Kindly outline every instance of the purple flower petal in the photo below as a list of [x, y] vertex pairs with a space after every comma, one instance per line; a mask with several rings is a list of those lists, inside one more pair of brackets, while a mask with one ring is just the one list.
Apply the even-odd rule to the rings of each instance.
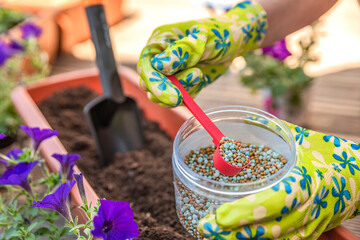
[[20, 155], [24, 153], [22, 149], [19, 149], [15, 147], [7, 153], [6, 156], [14, 160], [17, 160], [18, 159]]
[[10, 168], [8, 168], [0, 178], [0, 185], [16, 185], [20, 186], [30, 193], [31, 193], [31, 188], [28, 182], [28, 176], [29, 174], [36, 165], [38, 163], [36, 160], [35, 162], [27, 163], [23, 162], [16, 165]]
[[99, 237], [106, 240], [122, 240], [134, 238], [138, 237], [139, 233], [138, 226], [134, 220], [134, 216], [132, 210], [128, 202], [118, 201], [114, 202], [109, 200], [100, 200], [101, 204], [98, 211], [98, 215], [94, 217], [93, 221], [94, 225], [94, 228], [91, 232], [94, 237]]
[[71, 221], [71, 216], [69, 208], [67, 202], [67, 198], [71, 190], [75, 183], [75, 180], [71, 182], [71, 183], [67, 181], [66, 183], [61, 184], [57, 190], [53, 193], [46, 196], [44, 198], [42, 201], [34, 201], [34, 205], [30, 206], [32, 207], [36, 207], [49, 208], [55, 210], [61, 214], [69, 221]]
[[20, 26], [22, 33], [22, 37], [23, 39], [27, 39], [32, 36], [37, 37], [41, 35], [42, 29], [33, 23], [29, 22], [26, 23]]
[[[6, 156], [7, 157], [14, 160], [17, 160], [19, 157], [23, 152], [24, 151], [15, 147], [7, 153]], [[6, 165], [7, 167], [9, 164], [9, 162], [4, 160], [0, 158], [0, 163], [2, 163]]]
[[0, 41], [0, 66], [1, 66], [6, 62], [8, 58], [12, 57], [13, 55], [17, 53], [17, 50], [16, 50], [12, 48], [6, 43], [4, 41]]
[[53, 136], [58, 136], [58, 131], [49, 129], [41, 129], [37, 127], [32, 128], [27, 126], [21, 125], [20, 127], [25, 133], [31, 137], [34, 151], [36, 151], [38, 148], [41, 142], [48, 138], [52, 137]]
[[286, 46], [285, 38], [275, 43], [273, 46], [262, 48], [263, 54], [269, 55], [273, 57], [282, 61], [291, 55]]
[[79, 174], [74, 174], [75, 180], [76, 178], [77, 185], [79, 192], [80, 195], [83, 203], [84, 205], [87, 204], [87, 199], [86, 194], [83, 183], [83, 174], [81, 173]]
[[24, 46], [23, 46], [17, 42], [15, 41], [11, 41], [9, 45], [9, 47], [13, 49], [18, 51], [22, 51], [24, 50]]
[[0, 140], [6, 137], [7, 136], [3, 133], [0, 133]]
[[53, 154], [52, 157], [53, 157], [59, 161], [61, 165], [61, 172], [63, 177], [70, 181], [72, 180], [73, 174], [73, 168], [76, 163], [76, 160], [82, 157], [79, 156], [81, 155], [75, 154]]

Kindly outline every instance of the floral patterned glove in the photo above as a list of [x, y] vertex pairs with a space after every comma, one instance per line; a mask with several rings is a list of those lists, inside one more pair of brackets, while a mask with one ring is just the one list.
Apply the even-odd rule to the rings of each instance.
[[154, 31], [147, 44], [143, 50], [137, 66], [137, 70], [141, 77], [140, 82], [140, 86], [145, 90], [150, 92], [150, 100], [168, 106], [179, 106], [182, 102], [182, 96], [179, 91], [164, 75], [175, 75], [183, 85], [188, 92], [194, 97], [204, 86], [212, 82], [224, 73], [235, 57], [243, 54], [248, 50], [258, 48], [265, 34], [266, 28], [266, 15], [261, 6], [250, 1], [245, 1], [237, 5], [225, 14], [219, 17], [185, 22], [161, 26]]
[[290, 174], [280, 183], [272, 188], [256, 194], [245, 197], [234, 202], [224, 204], [218, 208], [215, 215], [209, 215], [200, 221], [198, 228], [204, 237], [217, 240], [236, 239], [317, 239], [322, 233], [335, 227], [345, 220], [360, 215], [360, 149], [360, 144], [333, 136], [323, 134], [293, 125], [287, 124], [295, 137], [297, 145], [297, 150], [302, 157]]

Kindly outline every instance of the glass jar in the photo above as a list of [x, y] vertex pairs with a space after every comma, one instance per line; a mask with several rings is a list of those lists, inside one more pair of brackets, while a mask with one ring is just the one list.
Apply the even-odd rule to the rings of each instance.
[[196, 229], [199, 220], [210, 213], [214, 213], [217, 208], [224, 203], [233, 201], [242, 197], [262, 191], [271, 187], [280, 182], [294, 167], [297, 159], [294, 139], [289, 129], [281, 120], [266, 112], [256, 108], [240, 106], [223, 106], [204, 111], [222, 132], [226, 137], [246, 143], [263, 145], [282, 155], [288, 162], [277, 172], [269, 177], [252, 182], [240, 183], [228, 183], [211, 180], [191, 170], [184, 161], [186, 157], [192, 150], [196, 151], [204, 147], [212, 145], [212, 138], [197, 120], [193, 117], [187, 120], [180, 128], [174, 140], [172, 160], [177, 214], [182, 225], [197, 239], [202, 239]]

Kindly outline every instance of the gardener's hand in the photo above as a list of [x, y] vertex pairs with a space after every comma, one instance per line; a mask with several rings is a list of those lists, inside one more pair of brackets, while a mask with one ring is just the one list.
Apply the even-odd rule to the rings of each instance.
[[209, 215], [200, 221], [198, 229], [207, 239], [317, 239], [322, 233], [339, 225], [342, 221], [360, 214], [360, 144], [333, 136], [323, 134], [289, 124], [288, 125], [295, 137], [299, 159], [294, 169], [282, 182], [268, 190], [243, 198], [231, 203], [227, 203], [218, 208], [215, 215]]
[[204, 86], [212, 82], [223, 73], [224, 73], [235, 57], [243, 54], [248, 50], [258, 48], [265, 34], [266, 28], [266, 16], [260, 5], [248, 1], [241, 3], [225, 14], [219, 17], [179, 23], [161, 26], [154, 31], [147, 44], [143, 50], [137, 66], [137, 70], [141, 77], [140, 84], [144, 90], [150, 92], [150, 100], [154, 102], [158, 102], [163, 105], [174, 106], [179, 106], [182, 102], [182, 96], [179, 91], [164, 75], [175, 75], [183, 85], [188, 92], [194, 97]]

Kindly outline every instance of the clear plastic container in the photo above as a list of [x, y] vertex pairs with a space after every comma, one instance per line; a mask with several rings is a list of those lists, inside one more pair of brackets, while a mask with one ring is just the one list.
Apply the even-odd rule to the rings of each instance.
[[270, 114], [259, 109], [241, 106], [223, 106], [204, 111], [224, 134], [226, 136], [232, 139], [239, 140], [244, 143], [248, 143], [266, 146], [282, 155], [287, 161], [283, 168], [274, 174], [267, 178], [253, 182], [241, 183], [227, 183], [211, 180], [200, 175], [190, 169], [184, 162], [185, 157], [193, 150], [195, 151], [207, 146], [212, 145], [212, 138], [194, 117], [187, 120], [180, 128], [174, 140], [172, 160], [174, 175], [174, 183], [177, 213], [180, 221], [187, 230], [196, 238], [201, 239], [196, 229], [198, 221], [209, 213], [215, 211], [222, 203], [233, 201], [240, 198], [269, 188], [280, 182], [294, 167], [297, 159], [294, 139], [289, 129], [281, 120]]

